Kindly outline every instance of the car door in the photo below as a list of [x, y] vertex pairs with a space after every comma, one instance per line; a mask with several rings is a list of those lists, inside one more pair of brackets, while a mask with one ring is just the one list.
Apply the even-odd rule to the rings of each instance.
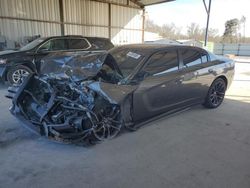
[[140, 76], [144, 75], [145, 77], [140, 83], [137, 89], [134, 93], [133, 100], [133, 106], [134, 122], [142, 121], [156, 115], [164, 112], [173, 108], [180, 103], [179, 98], [177, 94], [181, 91], [181, 82], [182, 76], [179, 70], [179, 60], [177, 50], [171, 50], [165, 51], [158, 52], [152, 55], [141, 70], [136, 74]]
[[64, 52], [69, 50], [68, 43], [68, 39], [66, 38], [55, 38], [51, 39], [42, 44], [37, 50], [35, 54], [35, 58], [34, 59], [36, 66], [36, 67], [39, 72], [41, 63], [42, 58], [43, 58], [48, 55], [54, 54], [60, 52]]
[[210, 82], [210, 81], [207, 76], [207, 70], [204, 69], [202, 61], [206, 61], [203, 59], [207, 57], [205, 53], [200, 50], [193, 48], [188, 47], [190, 48], [183, 48], [179, 49], [179, 51], [181, 62], [181, 68], [180, 72], [181, 72], [183, 78], [182, 81], [182, 88], [184, 92], [180, 93], [180, 98], [187, 100], [190, 104], [195, 103], [200, 103], [205, 97], [209, 86], [208, 82]]

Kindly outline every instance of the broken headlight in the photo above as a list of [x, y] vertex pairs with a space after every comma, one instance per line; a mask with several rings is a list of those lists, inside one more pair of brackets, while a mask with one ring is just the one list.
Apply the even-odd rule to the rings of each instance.
[[7, 59], [0, 59], [0, 64], [6, 64], [7, 63]]

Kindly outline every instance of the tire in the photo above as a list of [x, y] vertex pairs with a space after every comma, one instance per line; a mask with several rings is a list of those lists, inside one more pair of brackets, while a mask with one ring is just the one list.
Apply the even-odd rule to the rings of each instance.
[[26, 66], [22, 65], [17, 65], [19, 66], [12, 67], [7, 73], [7, 80], [10, 85], [18, 85], [22, 84], [23, 80], [23, 78], [28, 76], [28, 75], [32, 73], [32, 70]]
[[216, 108], [222, 104], [224, 98], [227, 85], [226, 84], [225, 80], [224, 80], [221, 78], [217, 78], [212, 84], [209, 89], [208, 93], [205, 100], [204, 106], [207, 108]]

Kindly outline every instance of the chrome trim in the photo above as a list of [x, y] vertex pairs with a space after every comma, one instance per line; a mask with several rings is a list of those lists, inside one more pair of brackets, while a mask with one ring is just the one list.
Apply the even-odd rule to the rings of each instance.
[[[62, 52], [73, 51], [71, 50], [76, 51], [81, 51], [90, 49], [92, 46], [91, 44], [86, 38], [82, 37], [67, 37], [69, 38], [62, 38], [64, 39], [82, 39], [86, 41], [87, 42], [89, 46], [87, 48], [83, 49], [74, 49], [60, 50], [56, 50], [48, 51], [48, 53], [51, 52]], [[44, 45], [52, 40], [61, 39], [63, 39], [59, 37], [55, 37], [57, 38], [52, 38], [48, 40], [39, 46], [35, 52], [36, 53], [38, 53], [39, 49]]]

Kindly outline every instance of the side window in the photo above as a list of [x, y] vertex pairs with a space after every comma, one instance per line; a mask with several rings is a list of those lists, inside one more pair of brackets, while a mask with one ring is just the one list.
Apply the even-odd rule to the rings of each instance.
[[42, 45], [39, 49], [40, 50], [52, 51], [63, 50], [67, 50], [67, 43], [65, 39], [52, 39]]
[[74, 39], [70, 39], [69, 42], [69, 49], [80, 49], [78, 50], [82, 49], [86, 49], [90, 46], [89, 43], [84, 39], [76, 38]]
[[49, 41], [45, 42], [42, 46], [39, 47], [39, 51], [50, 51], [51, 42]]
[[65, 39], [54, 39], [49, 43], [51, 43], [50, 46], [51, 44], [50, 48], [51, 46], [51, 51], [63, 50], [67, 50], [67, 40]]
[[202, 63], [201, 56], [199, 52], [195, 50], [186, 49], [182, 49], [184, 50], [181, 50], [182, 57], [183, 59], [183, 63], [185, 67], [189, 67], [201, 64]]
[[92, 46], [96, 49], [105, 49], [105, 45], [106, 45], [104, 41], [102, 40], [91, 40]]
[[166, 73], [172, 72], [178, 70], [179, 66], [177, 51], [169, 51], [167, 52], [160, 52], [153, 55], [152, 55], [147, 64], [144, 68], [143, 71], [144, 71], [150, 75], [154, 75], [155, 76], [160, 75]]
[[88, 38], [88, 40], [89, 40], [91, 44], [93, 49], [104, 50], [108, 50], [114, 47], [114, 46], [109, 39], [95, 38]]
[[204, 54], [201, 54], [202, 63], [204, 63], [208, 62], [208, 58], [207, 54], [203, 53]]

